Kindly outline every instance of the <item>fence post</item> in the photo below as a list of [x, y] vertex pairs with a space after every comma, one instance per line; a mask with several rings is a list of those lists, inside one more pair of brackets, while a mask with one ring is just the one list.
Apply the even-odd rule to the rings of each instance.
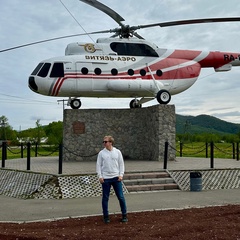
[[23, 143], [21, 143], [21, 158], [23, 158]]
[[6, 152], [6, 142], [3, 141], [2, 144], [2, 168], [5, 168]]
[[62, 144], [59, 144], [59, 163], [58, 174], [62, 174], [62, 166], [63, 156], [62, 152], [63, 146]]
[[30, 165], [31, 151], [31, 145], [29, 141], [27, 144], [27, 170], [30, 170]]
[[233, 155], [233, 159], [235, 159], [235, 143], [233, 141], [232, 145]]
[[236, 146], [237, 150], [236, 148], [237, 152], [237, 161], [239, 161], [239, 142], [237, 142], [237, 148]]
[[167, 142], [165, 142], [165, 146], [164, 157], [164, 165], [163, 169], [167, 169], [167, 165], [168, 155], [168, 147], [169, 143]]
[[3, 143], [4, 149], [4, 160], [7, 160], [7, 142], [5, 142]]
[[181, 141], [180, 143], [180, 157], [182, 157], [183, 147], [183, 143]]
[[206, 141], [206, 158], [208, 158], [208, 143]]
[[211, 156], [210, 167], [210, 168], [214, 168], [214, 145], [213, 140], [210, 145], [210, 153], [211, 151], [210, 156], [211, 154], [210, 158]]
[[35, 157], [37, 157], [38, 151], [38, 143], [36, 141], [35, 146]]

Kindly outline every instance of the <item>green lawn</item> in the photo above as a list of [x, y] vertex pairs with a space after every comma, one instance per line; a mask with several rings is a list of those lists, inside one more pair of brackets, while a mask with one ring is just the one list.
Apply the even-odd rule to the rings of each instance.
[[[58, 147], [52, 147], [54, 146], [48, 147], [43, 147], [39, 146], [37, 152], [37, 156], [36, 154], [36, 150], [35, 146], [31, 146], [30, 152], [31, 156], [32, 157], [39, 156], [37, 157], [53, 156], [57, 156], [59, 155], [59, 151]], [[21, 158], [22, 154], [21, 153], [21, 147], [14, 147], [10, 146], [12, 147], [8, 147], [7, 152], [7, 159], [14, 159]], [[26, 146], [24, 146], [23, 151], [23, 158], [26, 158], [27, 156], [27, 150]], [[0, 150], [0, 159], [2, 159], [2, 147]]]
[[[184, 143], [182, 146], [182, 156], [185, 157], [203, 157], [201, 158], [210, 157], [211, 155], [211, 147], [209, 142], [208, 144], [201, 142], [195, 142], [193, 143]], [[214, 158], [233, 158], [233, 144], [231, 143], [214, 143], [213, 154], [214, 152]], [[176, 156], [180, 156], [180, 143], [176, 143], [176, 147], [177, 153], [176, 151]], [[237, 152], [236, 147], [237, 149], [237, 144], [234, 145], [235, 153], [235, 158], [237, 158]]]
[[[208, 149], [206, 152], [206, 143], [200, 142], [195, 142], [193, 143], [184, 143], [182, 146], [182, 156], [185, 157], [199, 157], [204, 158], [206, 157], [210, 158], [210, 142], [208, 145]], [[214, 158], [233, 158], [233, 145], [230, 143], [214, 143]], [[37, 154], [36, 156], [35, 146], [31, 146], [31, 150], [30, 152], [32, 157], [39, 156], [37, 157], [46, 156], [57, 156], [59, 155], [59, 151], [58, 147], [53, 146], [51, 147], [43, 147], [39, 146], [38, 149]], [[7, 159], [10, 159], [21, 158], [21, 148], [19, 147], [11, 147], [7, 149]], [[180, 155], [180, 143], [176, 143], [176, 156], [179, 157]], [[28, 148], [24, 147], [23, 154], [23, 158], [27, 158], [27, 149]], [[235, 158], [237, 158], [237, 152], [236, 148], [237, 144], [236, 143], [234, 147], [235, 151]], [[2, 159], [2, 147], [0, 150], [0, 159]]]

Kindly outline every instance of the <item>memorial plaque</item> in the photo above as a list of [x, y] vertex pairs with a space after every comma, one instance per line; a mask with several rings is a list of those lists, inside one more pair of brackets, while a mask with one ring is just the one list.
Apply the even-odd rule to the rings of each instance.
[[75, 121], [75, 123], [74, 121], [72, 125], [73, 127], [73, 133], [76, 134], [84, 134], [85, 132], [85, 123], [83, 122]]

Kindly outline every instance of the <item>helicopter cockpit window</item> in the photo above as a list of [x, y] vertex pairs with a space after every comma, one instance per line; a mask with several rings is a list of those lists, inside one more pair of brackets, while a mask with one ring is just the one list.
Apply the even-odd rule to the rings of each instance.
[[54, 63], [53, 66], [50, 76], [51, 77], [55, 78], [58, 77], [64, 77], [64, 67], [63, 63], [59, 62], [60, 63]]
[[154, 57], [158, 57], [158, 55], [156, 51], [148, 45], [139, 43], [126, 43], [118, 42], [114, 42], [110, 44], [111, 49], [119, 55], [132, 56], [143, 56]]
[[41, 69], [37, 75], [41, 77], [46, 77], [48, 74], [51, 64], [49, 63], [44, 63], [44, 64]]
[[32, 75], [36, 75], [40, 69], [42, 67], [44, 63], [39, 63], [32, 73], [30, 74]]

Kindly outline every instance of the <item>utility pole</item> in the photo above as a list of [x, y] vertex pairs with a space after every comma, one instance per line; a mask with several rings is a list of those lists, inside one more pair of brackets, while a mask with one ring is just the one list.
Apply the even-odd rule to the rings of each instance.
[[63, 112], [65, 108], [65, 102], [67, 102], [69, 101], [64, 99], [62, 100], [57, 100], [58, 104], [60, 103], [58, 102], [62, 102], [63, 106]]
[[58, 100], [57, 99], [58, 105], [61, 101], [63, 105], [63, 116], [64, 114], [65, 106], [65, 102], [68, 102], [68, 100], [64, 99], [60, 100]]

